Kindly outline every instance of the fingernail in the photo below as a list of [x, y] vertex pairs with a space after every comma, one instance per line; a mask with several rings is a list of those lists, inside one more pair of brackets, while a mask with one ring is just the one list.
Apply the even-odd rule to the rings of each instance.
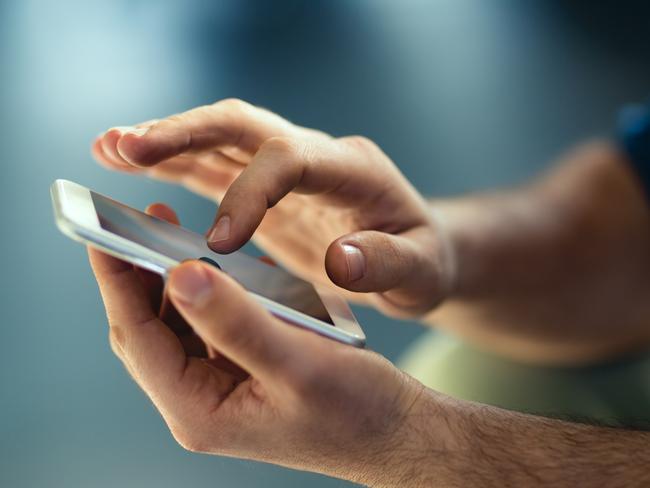
[[352, 282], [362, 278], [365, 272], [365, 258], [360, 249], [352, 245], [344, 244], [343, 249], [345, 254], [348, 270], [348, 278], [350, 282]]
[[170, 293], [176, 298], [188, 306], [195, 308], [199, 308], [206, 304], [209, 300], [211, 295], [212, 285], [211, 279], [201, 267], [202, 266], [195, 264], [182, 266], [173, 272], [173, 278], [170, 282]]
[[225, 216], [220, 217], [208, 237], [208, 242], [218, 242], [226, 240], [229, 238], [230, 230], [230, 217], [227, 215], [223, 215]]
[[139, 128], [132, 126], [121, 126], [112, 128], [121, 131], [121, 135], [129, 134], [133, 134], [137, 136], [141, 136], [145, 135], [148, 131], [150, 127], [143, 127]]

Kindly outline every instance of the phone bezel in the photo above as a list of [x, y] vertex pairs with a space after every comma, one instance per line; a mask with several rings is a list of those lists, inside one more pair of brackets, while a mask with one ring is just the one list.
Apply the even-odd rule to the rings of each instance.
[[[93, 246], [107, 253], [165, 277], [171, 269], [181, 263], [177, 260], [103, 229], [100, 224], [91, 194], [91, 190], [74, 182], [59, 179], [52, 183], [51, 192], [56, 224], [63, 233], [74, 240]], [[312, 283], [323, 303], [333, 322], [334, 326], [250, 291], [248, 293], [275, 315], [284, 320], [343, 343], [359, 347], [365, 347], [365, 336], [347, 303], [332, 291], [321, 285]], [[214, 258], [219, 258], [218, 254], [209, 249], [206, 241], [206, 254], [212, 254]]]

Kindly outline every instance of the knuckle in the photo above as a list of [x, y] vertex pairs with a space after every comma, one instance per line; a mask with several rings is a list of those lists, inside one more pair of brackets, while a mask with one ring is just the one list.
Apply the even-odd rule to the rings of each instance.
[[378, 150], [376, 143], [367, 137], [362, 135], [351, 135], [353, 136], [348, 136], [341, 139], [345, 143], [359, 150], [369, 152]]
[[184, 112], [173, 114], [156, 123], [156, 127], [169, 127], [182, 126], [191, 122], [197, 118], [205, 115], [209, 115], [211, 108], [209, 105], [203, 105]]
[[110, 346], [113, 353], [113, 354], [119, 358], [121, 358], [121, 352], [118, 347], [114, 342], [115, 341], [110, 340]]
[[250, 104], [238, 98], [227, 98], [214, 103], [210, 108], [214, 107], [215, 108], [224, 109], [228, 111], [241, 112], [250, 109]]
[[299, 154], [299, 147], [298, 143], [294, 138], [283, 136], [277, 136], [268, 139], [261, 145], [260, 150], [265, 152], [263, 153], [270, 153], [276, 155], [280, 155], [286, 158], [292, 159]]
[[[308, 146], [300, 141], [290, 137], [274, 137], [265, 141], [260, 148], [258, 163], [259, 166], [273, 166], [273, 171], [270, 175], [269, 184], [292, 188], [299, 184], [311, 159], [310, 150]], [[268, 174], [268, 170], [264, 172]]]
[[206, 453], [210, 450], [207, 444], [199, 437], [189, 432], [182, 428], [174, 427], [170, 427], [170, 430], [175, 440], [181, 447], [187, 451], [195, 453]]
[[310, 163], [309, 149], [294, 139], [283, 137], [275, 137], [266, 141], [258, 154], [255, 161], [257, 179], [256, 184], [258, 189], [265, 195], [266, 202], [266, 208], [272, 208], [288, 193], [299, 187], [304, 178]]
[[112, 350], [115, 355], [121, 358], [123, 355], [122, 342], [123, 344], [123, 337], [121, 337], [121, 333], [118, 332], [119, 329], [115, 327], [111, 327], [109, 330], [109, 340], [110, 346]]
[[381, 261], [389, 271], [401, 270], [405, 268], [407, 264], [402, 248], [390, 235], [379, 234], [373, 245], [371, 245], [372, 252], [378, 256], [382, 256]]
[[125, 334], [121, 327], [117, 326], [118, 325], [114, 325], [109, 328], [109, 338], [110, 342], [121, 349], [124, 347], [125, 339]]
[[188, 117], [187, 112], [179, 113], [171, 115], [162, 120], [156, 124], [159, 127], [172, 126], [180, 124], [186, 121]]
[[198, 116], [201, 120], [208, 119], [212, 116], [214, 105], [202, 105], [180, 115], [182, 116], [184, 115], [189, 118], [195, 118]]

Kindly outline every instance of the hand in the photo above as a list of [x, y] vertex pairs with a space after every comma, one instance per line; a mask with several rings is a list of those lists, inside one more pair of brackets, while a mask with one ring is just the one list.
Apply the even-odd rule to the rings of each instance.
[[[453, 286], [454, 262], [443, 231], [434, 219], [424, 200], [378, 147], [363, 137], [333, 138], [325, 134], [294, 125], [272, 113], [237, 100], [226, 100], [158, 121], [150, 121], [135, 127], [112, 128], [94, 142], [93, 153], [98, 160], [111, 168], [182, 184], [191, 190], [221, 202], [215, 223], [208, 235], [211, 247], [218, 252], [232, 252], [251, 238], [276, 261], [307, 280], [341, 287], [350, 291], [349, 299], [370, 302], [386, 313], [397, 316], [418, 316], [430, 310], [449, 294]], [[376, 292], [362, 296], [357, 292]]]
[[[399, 471], [393, 454], [407, 438], [408, 418], [424, 388], [377, 354], [342, 345], [276, 319], [252, 299], [236, 282], [214, 268], [199, 261], [186, 262], [171, 272], [166, 289], [171, 303], [186, 322], [184, 334], [175, 333], [156, 313], [160, 298], [160, 284], [131, 265], [90, 248], [90, 260], [103, 297], [110, 326], [110, 338], [114, 351], [159, 410], [177, 441], [188, 450], [259, 460], [363, 482], [377, 481], [392, 466]], [[173, 211], [159, 205], [148, 209], [153, 214], [176, 223]]]
[[[161, 301], [161, 282], [152, 275], [92, 249], [88, 252], [107, 308], [112, 348], [161, 413], [177, 441], [188, 450], [259, 460], [334, 476], [377, 487], [466, 486], [619, 486], [648, 486], [648, 432], [573, 424], [503, 410], [469, 402], [459, 402], [426, 389], [374, 353], [342, 345], [276, 319], [249, 297], [239, 285], [214, 268], [199, 261], [187, 262], [171, 272], [167, 287], [171, 302], [162, 305], [163, 315], [175, 317], [171, 328], [155, 313]], [[175, 214], [159, 204], [148, 212], [176, 223]]]

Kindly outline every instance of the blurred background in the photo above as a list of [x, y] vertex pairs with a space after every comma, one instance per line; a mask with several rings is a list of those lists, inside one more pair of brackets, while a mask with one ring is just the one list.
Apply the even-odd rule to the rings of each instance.
[[[90, 160], [90, 141], [103, 129], [159, 117], [227, 97], [238, 97], [271, 109], [296, 122], [341, 135], [359, 132], [377, 141], [424, 194], [440, 196], [517, 183], [540, 171], [569, 145], [586, 137], [611, 134], [617, 109], [623, 102], [645, 100], [650, 88], [650, 10], [643, 1], [572, 2], [451, 0], [426, 1], [352, 0], [306, 1], [198, 0], [159, 1], [141, 0], [85, 1], [6, 0], [0, 3], [0, 177], [2, 339], [0, 343], [0, 487], [347, 486], [345, 482], [256, 463], [189, 454], [175, 444], [157, 413], [110, 352], [103, 309], [82, 248], [59, 233], [53, 223], [48, 187], [55, 178], [69, 178], [139, 208], [158, 200], [174, 205], [186, 226], [203, 233], [213, 216], [215, 205], [178, 188], [108, 172]], [[390, 321], [369, 310], [356, 310], [373, 348], [393, 360], [423, 332], [419, 325]]]

